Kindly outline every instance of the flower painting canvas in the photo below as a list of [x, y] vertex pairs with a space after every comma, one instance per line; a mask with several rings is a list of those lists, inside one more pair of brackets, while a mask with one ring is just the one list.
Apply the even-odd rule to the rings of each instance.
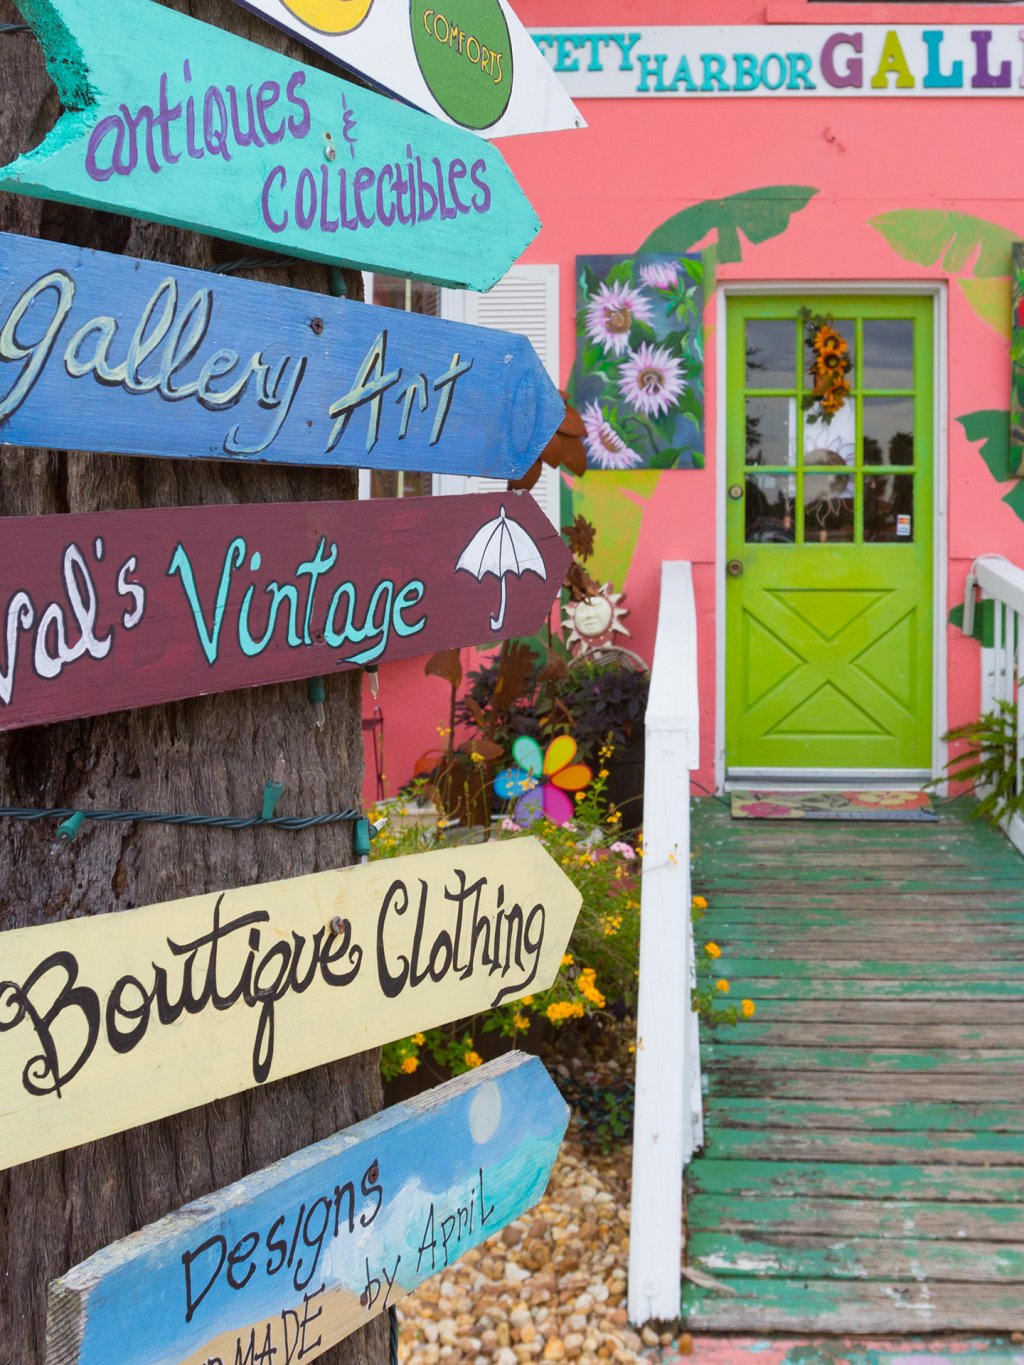
[[1012, 377], [1011, 388], [1011, 473], [1019, 477], [1024, 477], [1024, 243], [1013, 244], [1012, 257], [1012, 319], [1011, 342]]
[[703, 305], [703, 261], [699, 255], [642, 254], [629, 257], [591, 256], [577, 258], [577, 324], [576, 403], [586, 427], [585, 443], [589, 470], [703, 468], [704, 460]]

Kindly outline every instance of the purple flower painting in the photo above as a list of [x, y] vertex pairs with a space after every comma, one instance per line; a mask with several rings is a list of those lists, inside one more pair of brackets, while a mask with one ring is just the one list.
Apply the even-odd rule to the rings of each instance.
[[630, 257], [598, 256], [577, 258], [578, 340], [575, 399], [586, 429], [585, 444], [590, 470], [619, 471], [637, 469], [701, 468], [704, 464], [704, 397], [702, 320], [704, 300], [704, 270], [701, 256], [644, 255]]

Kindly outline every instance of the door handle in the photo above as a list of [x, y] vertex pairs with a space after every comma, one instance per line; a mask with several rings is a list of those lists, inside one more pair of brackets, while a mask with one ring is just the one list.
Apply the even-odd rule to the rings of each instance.
[[743, 571], [743, 564], [741, 560], [737, 559], [733, 559], [727, 562], [727, 572], [730, 577], [738, 577], [742, 575]]

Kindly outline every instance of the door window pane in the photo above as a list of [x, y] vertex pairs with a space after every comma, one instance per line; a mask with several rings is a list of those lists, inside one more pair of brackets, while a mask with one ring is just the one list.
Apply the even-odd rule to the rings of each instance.
[[854, 539], [855, 483], [853, 476], [845, 471], [830, 473], [807, 473], [804, 478], [804, 512], [805, 518], [804, 537], [805, 543], [850, 542]]
[[914, 399], [908, 398], [864, 398], [863, 403], [862, 435], [863, 443], [863, 461], [865, 465], [912, 465], [914, 461]]
[[914, 522], [914, 476], [904, 474], [880, 475], [865, 475], [864, 504], [864, 538], [866, 542], [885, 543], [913, 543], [915, 537]]
[[865, 320], [863, 326], [864, 367], [863, 388], [868, 389], [910, 389], [914, 387], [914, 322], [910, 319]]
[[796, 323], [792, 320], [749, 320], [746, 325], [746, 387], [753, 389], [793, 389], [796, 384]]
[[795, 426], [796, 400], [787, 398], [748, 398], [746, 402], [746, 464], [751, 465], [792, 465], [795, 461]]
[[794, 507], [795, 479], [788, 475], [749, 475], [746, 480], [746, 543], [792, 544], [794, 540]]
[[822, 467], [854, 464], [856, 425], [855, 405], [852, 399], [846, 401], [828, 424], [821, 421], [810, 422], [805, 416], [804, 429], [804, 465]]

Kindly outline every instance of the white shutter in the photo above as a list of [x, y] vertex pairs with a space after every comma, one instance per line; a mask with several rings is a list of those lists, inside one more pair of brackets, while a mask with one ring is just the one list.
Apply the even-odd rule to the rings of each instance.
[[[488, 293], [442, 290], [442, 316], [449, 319], [521, 334], [530, 341], [554, 383], [559, 383], [559, 348], [558, 303], [559, 269], [557, 265], [521, 265], [513, 267]], [[560, 525], [561, 480], [558, 471], [545, 465], [532, 493], [555, 527]], [[505, 481], [481, 477], [435, 476], [434, 486], [437, 493], [480, 492], [505, 488]]]

